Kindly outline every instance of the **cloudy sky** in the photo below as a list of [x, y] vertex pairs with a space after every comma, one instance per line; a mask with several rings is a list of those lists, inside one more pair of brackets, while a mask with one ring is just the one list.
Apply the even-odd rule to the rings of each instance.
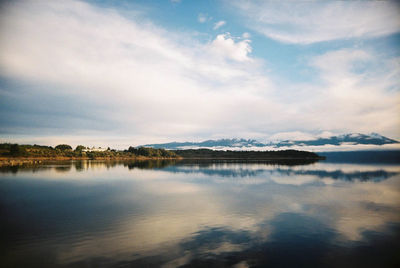
[[353, 132], [367, 133], [375, 132], [400, 140], [400, 3], [386, 1], [315, 1], [299, 2], [226, 0], [204, 1], [179, 0], [139, 1], [0, 1], [0, 141], [47, 144], [52, 145], [63, 143], [103, 146], [108, 145], [118, 148], [148, 143], [226, 138], [255, 138], [261, 140], [280, 137], [298, 138], [329, 133], [338, 134]]

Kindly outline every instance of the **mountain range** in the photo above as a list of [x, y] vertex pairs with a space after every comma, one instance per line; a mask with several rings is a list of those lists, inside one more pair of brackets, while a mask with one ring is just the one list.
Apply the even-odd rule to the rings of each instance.
[[400, 142], [396, 140], [391, 139], [376, 133], [366, 134], [352, 133], [350, 134], [345, 134], [328, 137], [315, 137], [314, 139], [302, 140], [286, 140], [262, 142], [252, 139], [227, 139], [209, 140], [198, 142], [175, 142], [156, 144], [147, 144], [142, 146], [146, 147], [161, 148], [173, 150], [186, 149], [206, 148], [213, 149], [229, 149], [231, 150], [257, 148], [263, 148], [267, 147], [273, 149], [299, 147], [320, 146], [344, 146], [367, 145], [371, 145], [380, 146], [388, 144], [395, 144]]

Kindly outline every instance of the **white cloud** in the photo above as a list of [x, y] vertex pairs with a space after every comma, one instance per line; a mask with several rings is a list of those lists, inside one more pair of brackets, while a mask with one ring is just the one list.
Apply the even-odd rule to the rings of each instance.
[[311, 140], [315, 138], [315, 136], [308, 133], [298, 131], [295, 131], [291, 132], [282, 132], [274, 134], [269, 137], [270, 140]]
[[242, 35], [243, 38], [247, 39], [251, 37], [250, 33], [246, 32], [245, 31]]
[[[33, 109], [30, 113], [16, 114], [19, 123], [25, 126], [36, 115], [41, 124], [36, 133], [43, 133], [40, 129], [48, 128], [47, 135], [55, 135], [51, 130], [76, 135], [86, 135], [90, 124], [83, 124], [72, 133], [70, 129], [75, 129], [77, 119], [66, 121], [62, 113], [76, 112], [82, 115], [89, 109], [101, 116], [95, 119], [90, 114], [88, 119], [108, 127], [105, 135], [127, 135], [132, 137], [133, 143], [146, 143], [167, 137], [192, 137], [201, 133], [206, 136], [212, 130], [221, 133], [225, 131], [222, 122], [230, 118], [231, 110], [237, 103], [254, 99], [265, 102], [253, 95], [260, 83], [270, 88], [269, 80], [253, 71], [258, 68], [256, 64], [249, 65], [248, 54], [251, 50], [249, 41], [236, 42], [228, 36], [221, 36], [209, 44], [202, 44], [175, 33], [169, 32], [145, 22], [141, 18], [130, 20], [125, 19], [113, 11], [94, 7], [85, 3], [72, 1], [64, 2], [26, 2], [9, 3], [1, 19], [0, 25], [8, 25], [1, 28], [0, 53], [0, 68], [2, 76], [15, 80], [24, 81], [30, 96], [53, 96], [57, 99], [66, 100], [45, 114], [39, 112], [36, 104], [21, 97], [26, 93], [16, 91], [11, 93], [22, 102], [21, 106]], [[64, 96], [68, 96], [80, 102], [79, 107], [72, 106]], [[22, 134], [33, 131], [22, 127], [18, 132]], [[225, 60], [236, 60], [236, 64]], [[99, 136], [91, 132], [90, 136]]]
[[252, 49], [250, 45], [250, 41], [248, 39], [236, 42], [229, 34], [222, 34], [218, 35], [214, 41], [210, 44], [211, 49], [219, 55], [222, 55], [230, 59], [241, 62], [247, 61], [251, 60], [250, 59], [247, 54], [251, 53]]
[[233, 2], [235, 10], [239, 10], [248, 20], [248, 26], [270, 38], [283, 42], [288, 43], [310, 44], [311, 43], [340, 39], [377, 37], [392, 34], [400, 31], [400, 7], [398, 3], [394, 1], [287, 1], [280, 2], [278, 1], [247, 1], [237, 0]]
[[[345, 133], [368, 133], [377, 128], [377, 132], [397, 139], [400, 135], [400, 94], [397, 89], [400, 81], [400, 68], [395, 62], [400, 63], [400, 58], [395, 59], [378, 56], [373, 50], [369, 51], [357, 49], [341, 49], [327, 52], [310, 59], [310, 65], [315, 68], [317, 81], [310, 83], [293, 84], [289, 83], [280, 83], [280, 102], [286, 103], [285, 110], [278, 116], [287, 123], [280, 131], [272, 131], [272, 133], [279, 133], [272, 137], [280, 138], [286, 136], [292, 139], [298, 137], [306, 138], [309, 133], [316, 135], [322, 131], [338, 134]], [[323, 132], [320, 136], [326, 136]]]
[[[268, 136], [274, 133], [300, 131], [304, 133], [325, 130], [333, 132], [377, 132], [396, 138], [399, 134], [399, 94], [392, 90], [399, 84], [399, 59], [388, 59], [377, 57], [370, 51], [356, 50], [345, 50], [333, 51], [316, 57], [311, 63], [321, 78], [318, 84], [292, 84], [278, 83], [271, 79], [263, 61], [249, 55], [252, 51], [250, 40], [232, 37], [228, 34], [221, 34], [209, 43], [201, 43], [183, 34], [165, 30], [146, 21], [141, 17], [124, 18], [114, 10], [100, 8], [78, 1], [51, 2], [23, 1], [4, 4], [0, 24], [0, 75], [18, 85], [9, 88], [4, 84], [0, 87], [2, 122], [0, 129], [9, 142], [15, 137], [27, 140], [26, 135], [51, 137], [57, 144], [62, 139], [74, 141], [85, 140], [89, 145], [92, 137], [106, 145], [112, 136], [112, 146], [116, 147], [120, 144], [141, 144], [181, 140], [202, 140], [206, 138], [237, 137], [247, 138]], [[358, 64], [362, 66], [361, 71], [357, 69]]]
[[325, 131], [321, 132], [318, 136], [318, 137], [323, 138], [328, 138], [335, 135], [335, 134], [329, 131]]
[[322, 82], [320, 91], [313, 101], [313, 107], [307, 108], [308, 112], [314, 110], [315, 120], [320, 120], [321, 129], [336, 131], [331, 127], [335, 124], [341, 128], [351, 132], [359, 132], [368, 133], [371, 128], [381, 129], [380, 131], [393, 133], [400, 133], [400, 118], [396, 115], [400, 114], [400, 92], [389, 90], [399, 83], [399, 77], [395, 74], [399, 72], [399, 69], [393, 69], [392, 60], [379, 58], [370, 52], [364, 50], [350, 49], [342, 49], [340, 50], [328, 52], [315, 58], [311, 61], [311, 65], [318, 69]]
[[315, 58], [311, 61], [311, 65], [317, 68], [322, 72], [323, 78], [328, 79], [338, 79], [338, 76], [345, 76], [353, 71], [353, 68], [356, 63], [360, 63], [362, 64], [372, 60], [372, 55], [363, 50], [347, 49], [338, 50], [329, 52]]
[[210, 17], [206, 14], [200, 13], [198, 16], [198, 22], [203, 23], [208, 22], [206, 21], [210, 20]]
[[319, 138], [327, 138], [331, 137], [335, 135], [333, 132], [327, 131], [323, 131], [314, 135], [310, 133], [298, 131], [293, 131], [291, 132], [284, 132], [276, 133], [270, 136], [269, 139], [272, 140], [311, 140]]
[[226, 22], [222, 20], [217, 22], [214, 24], [214, 25], [213, 29], [216, 30], [225, 25], [226, 23]]

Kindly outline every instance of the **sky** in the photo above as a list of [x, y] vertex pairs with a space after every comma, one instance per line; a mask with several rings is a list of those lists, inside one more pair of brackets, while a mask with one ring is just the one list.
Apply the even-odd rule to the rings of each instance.
[[0, 142], [11, 142], [54, 145], [62, 143], [124, 148], [131, 145], [177, 141], [195, 141], [224, 138], [250, 138], [262, 141], [283, 138], [302, 139], [308, 137], [335, 134], [376, 132], [391, 138], [400, 139], [400, 3], [393, 1], [267, 1], [224, 0], [204, 1], [182, 0], [136, 1], [91, 0], [87, 1], [16, 1], [0, 1]]

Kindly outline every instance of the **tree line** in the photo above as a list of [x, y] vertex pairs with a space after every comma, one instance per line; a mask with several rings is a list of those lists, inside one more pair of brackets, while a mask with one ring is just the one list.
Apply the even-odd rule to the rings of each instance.
[[175, 153], [164, 149], [158, 149], [143, 147], [136, 148], [134, 147], [130, 147], [126, 150], [117, 150], [108, 148], [107, 150], [101, 151], [91, 151], [88, 147], [81, 145], [76, 146], [74, 150], [69, 144], [60, 144], [54, 147], [50, 146], [36, 145], [23, 145], [8, 143], [2, 143], [0, 146], [0, 156], [9, 157], [77, 157], [100, 158], [105, 158], [132, 157], [139, 156], [159, 158], [173, 158], [178, 157]]
[[23, 145], [7, 143], [2, 143], [0, 146], [0, 156], [7, 157], [83, 157], [92, 159], [101, 158], [126, 158], [142, 156], [148, 158], [175, 158], [198, 159], [229, 159], [246, 160], [291, 159], [322, 159], [324, 158], [312, 152], [292, 150], [268, 151], [227, 151], [204, 149], [172, 150], [159, 149], [148, 147], [130, 147], [125, 150], [108, 149], [103, 151], [93, 151], [82, 145], [77, 145], [74, 150], [69, 144], [60, 144], [54, 147], [38, 145]]

